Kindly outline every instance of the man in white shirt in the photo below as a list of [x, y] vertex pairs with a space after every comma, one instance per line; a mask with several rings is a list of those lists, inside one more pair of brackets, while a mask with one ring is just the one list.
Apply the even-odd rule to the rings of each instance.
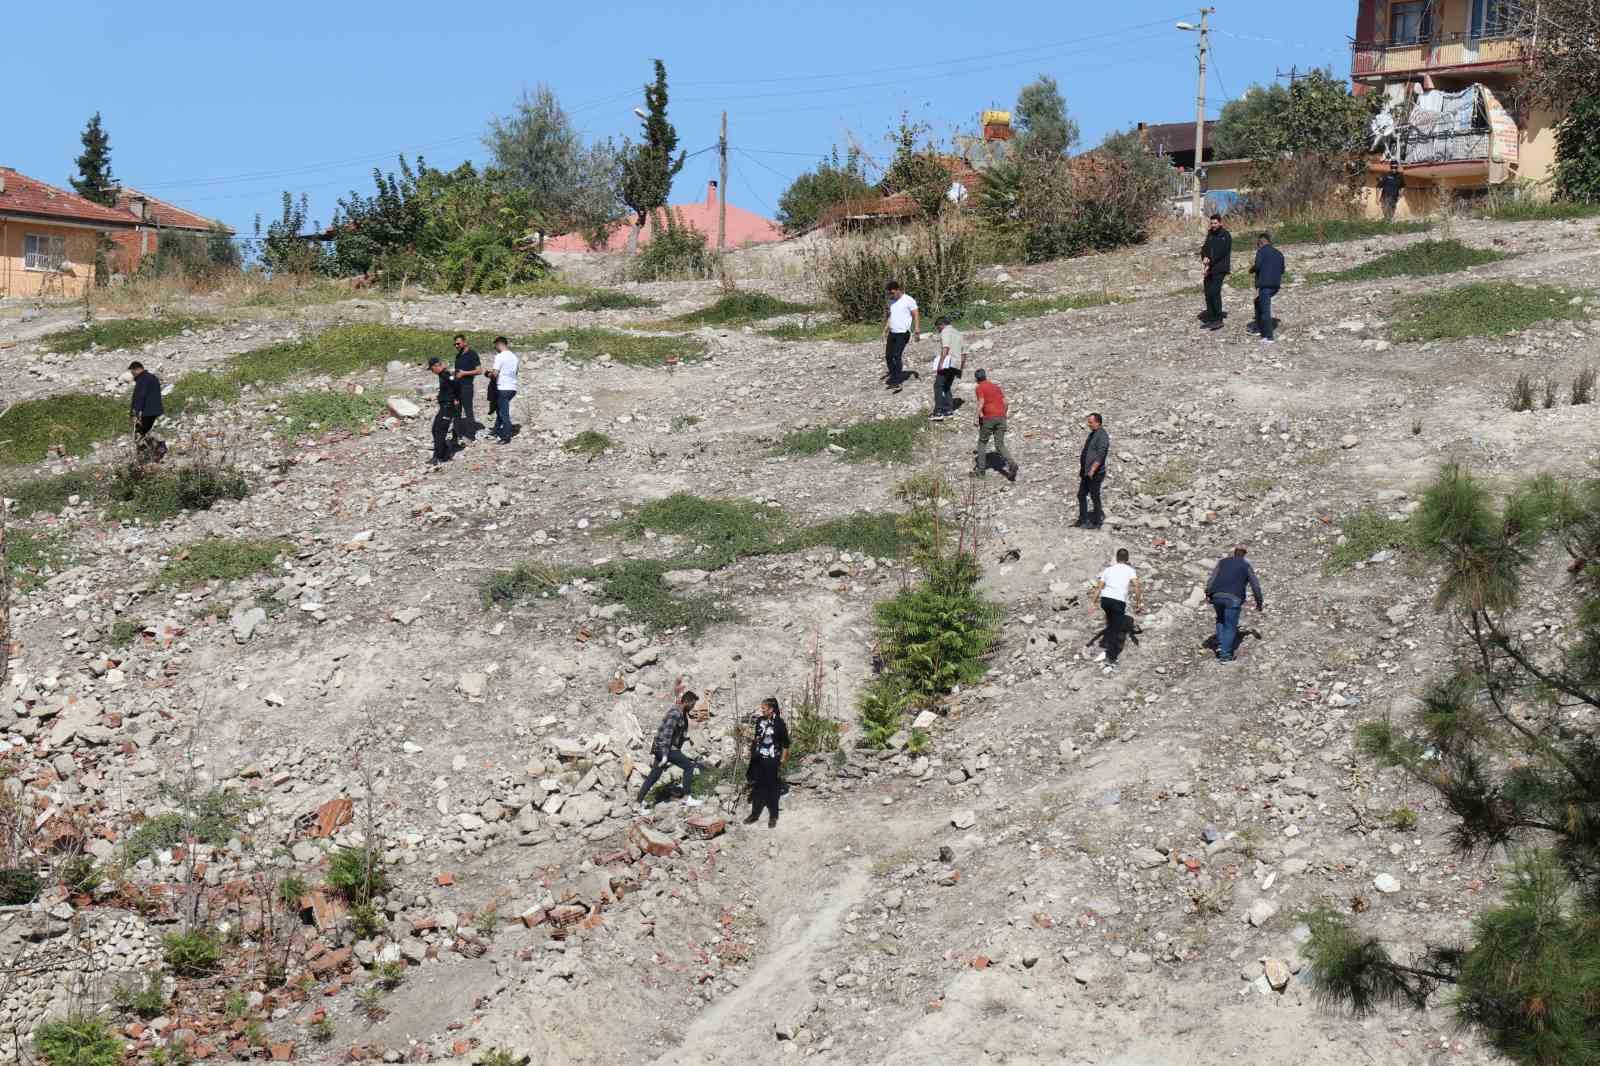
[[1106, 665], [1103, 672], [1113, 673], [1124, 643], [1130, 589], [1134, 597], [1134, 613], [1142, 611], [1142, 592], [1136, 571], [1129, 563], [1129, 551], [1123, 548], [1117, 550], [1115, 563], [1103, 571], [1097, 580], [1090, 608], [1091, 614], [1098, 607], [1103, 609], [1106, 621], [1104, 641]]
[[885, 324], [886, 385], [892, 392], [899, 392], [907, 377], [919, 375], [906, 373], [903, 368], [903, 357], [907, 343], [913, 339], [920, 341], [920, 311], [915, 300], [905, 293], [900, 281], [892, 280], [887, 283], [888, 305]]
[[519, 357], [510, 349], [507, 337], [499, 336], [493, 341], [496, 353], [490, 373], [496, 387], [496, 419], [493, 431], [500, 444], [510, 444], [513, 432], [511, 406], [518, 388]]
[[953, 382], [964, 369], [965, 357], [963, 336], [953, 325], [949, 316], [942, 316], [935, 322], [939, 333], [940, 350], [934, 361], [934, 409], [929, 421], [945, 420], [954, 416], [954, 403], [952, 395]]

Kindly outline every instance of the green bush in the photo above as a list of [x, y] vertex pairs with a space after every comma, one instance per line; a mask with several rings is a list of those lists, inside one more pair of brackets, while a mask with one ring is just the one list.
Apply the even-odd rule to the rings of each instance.
[[856, 423], [837, 429], [818, 427], [792, 432], [781, 439], [775, 449], [778, 454], [801, 456], [821, 454], [833, 444], [843, 448], [843, 457], [848, 461], [909, 462], [917, 458], [917, 445], [928, 425], [925, 414], [895, 418], [875, 419]]
[[103, 880], [103, 874], [91, 855], [78, 855], [70, 860], [62, 867], [60, 875], [61, 882], [74, 894], [92, 894]]
[[918, 303], [927, 329], [938, 315], [964, 307], [976, 287], [977, 255], [975, 240], [959, 226], [931, 223], [917, 225], [900, 245], [877, 239], [838, 241], [824, 247], [811, 258], [810, 268], [818, 285], [845, 323], [883, 323], [887, 308], [886, 284], [897, 279]]
[[382, 855], [370, 847], [342, 847], [336, 850], [331, 860], [327, 880], [328, 885], [355, 904], [369, 903], [373, 897], [387, 893], [390, 883]]
[[713, 256], [707, 247], [707, 236], [692, 226], [684, 225], [669, 206], [654, 213], [651, 237], [627, 268], [632, 280], [645, 281], [695, 279], [710, 276], [713, 266]]
[[32, 871], [19, 868], [0, 868], [0, 906], [14, 906], [28, 904], [38, 897], [43, 888], [42, 880]]
[[1590, 96], [1573, 103], [1556, 129], [1555, 187], [1562, 200], [1600, 210], [1600, 96]]
[[221, 938], [206, 930], [193, 931], [168, 934], [163, 939], [165, 960], [178, 976], [193, 977], [209, 976], [218, 971], [222, 948]]
[[272, 570], [280, 557], [294, 547], [289, 542], [281, 540], [252, 540], [219, 538], [192, 543], [181, 550], [176, 557], [164, 567], [158, 579], [158, 585], [189, 587], [211, 581], [234, 581]]
[[238, 468], [201, 459], [181, 466], [174, 470], [147, 463], [129, 463], [119, 468], [106, 486], [106, 493], [118, 517], [160, 521], [178, 516], [186, 511], [205, 511], [223, 500], [245, 499], [250, 493], [249, 480]]
[[358, 430], [374, 422], [385, 410], [384, 402], [375, 396], [338, 391], [312, 391], [295, 393], [279, 401], [279, 414], [282, 419], [278, 427], [279, 433], [293, 439], [312, 433], [336, 430]]
[[485, 581], [481, 589], [482, 600], [485, 606], [509, 607], [547, 594], [561, 585], [561, 574], [556, 568], [540, 563], [525, 561], [509, 569], [494, 572]]
[[583, 572], [583, 576], [599, 582], [601, 599], [609, 603], [620, 603], [626, 607], [630, 619], [661, 632], [681, 629], [691, 637], [697, 637], [711, 625], [733, 620], [737, 616], [731, 608], [709, 595], [674, 595], [661, 578], [667, 571], [695, 565], [695, 560], [686, 560], [681, 564], [651, 560], [622, 560], [606, 563]]
[[118, 1010], [125, 1014], [147, 1020], [160, 1016], [166, 1008], [167, 1001], [162, 976], [158, 973], [150, 973], [143, 984], [120, 982], [113, 988], [112, 1001]]
[[1081, 205], [1077, 217], [1068, 221], [1041, 224], [1028, 228], [1023, 243], [1024, 258], [1030, 264], [1080, 256], [1145, 242], [1148, 237], [1147, 220], [1129, 213], [1122, 205], [1091, 202]]
[[76, 1016], [66, 1019], [42, 1023], [35, 1031], [33, 1044], [35, 1053], [47, 1066], [117, 1066], [122, 1061], [123, 1045], [114, 1035], [110, 1026], [104, 1019]]
[[252, 804], [248, 797], [217, 787], [198, 793], [181, 786], [162, 785], [158, 792], [178, 809], [146, 819], [130, 834], [125, 847], [126, 860], [130, 865], [150, 856], [157, 851], [177, 847], [190, 835], [197, 842], [217, 846], [225, 845], [238, 830], [244, 813]]
[[386, 924], [383, 914], [370, 901], [353, 905], [350, 910], [351, 931], [359, 939], [372, 939], [381, 934]]
[[565, 441], [562, 446], [563, 450], [571, 453], [591, 456], [597, 456], [614, 447], [617, 443], [606, 434], [595, 430], [584, 430]]

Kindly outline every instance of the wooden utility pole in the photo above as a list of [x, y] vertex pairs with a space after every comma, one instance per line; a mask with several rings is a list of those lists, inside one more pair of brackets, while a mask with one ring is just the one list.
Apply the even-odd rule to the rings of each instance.
[[723, 111], [721, 118], [721, 132], [719, 142], [720, 163], [718, 232], [717, 245], [719, 256], [725, 252], [726, 226], [726, 202], [728, 182], [728, 147], [727, 112]]
[[1196, 220], [1203, 220], [1203, 199], [1202, 172], [1204, 165], [1204, 156], [1207, 58], [1209, 49], [1209, 17], [1216, 9], [1208, 7], [1201, 9], [1198, 30], [1197, 56], [1198, 60], [1198, 80], [1193, 173], [1192, 210]]

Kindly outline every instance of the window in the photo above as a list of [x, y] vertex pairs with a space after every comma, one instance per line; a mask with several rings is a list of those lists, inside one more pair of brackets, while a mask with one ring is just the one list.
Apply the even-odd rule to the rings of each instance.
[[66, 257], [66, 237], [28, 234], [24, 236], [25, 269], [35, 271], [50, 271], [59, 270]]
[[1425, 0], [1410, 0], [1410, 2], [1395, 3], [1390, 10], [1389, 35], [1390, 42], [1394, 44], [1414, 44], [1427, 39], [1431, 34], [1430, 3]]
[[1523, 21], [1524, 14], [1517, 0], [1473, 0], [1471, 15], [1471, 36], [1475, 38], [1505, 36], [1515, 33]]

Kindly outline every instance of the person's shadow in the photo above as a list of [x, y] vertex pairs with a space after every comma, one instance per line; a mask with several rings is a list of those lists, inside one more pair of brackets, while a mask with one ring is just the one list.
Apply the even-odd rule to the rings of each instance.
[[[1232, 650], [1230, 654], [1237, 654], [1246, 637], [1253, 637], [1258, 641], [1264, 641], [1264, 634], [1258, 629], [1252, 629], [1240, 628], [1237, 632], [1237, 637]], [[1213, 634], [1203, 641], [1202, 646], [1206, 651], [1216, 652], [1218, 645], [1217, 637]]]

